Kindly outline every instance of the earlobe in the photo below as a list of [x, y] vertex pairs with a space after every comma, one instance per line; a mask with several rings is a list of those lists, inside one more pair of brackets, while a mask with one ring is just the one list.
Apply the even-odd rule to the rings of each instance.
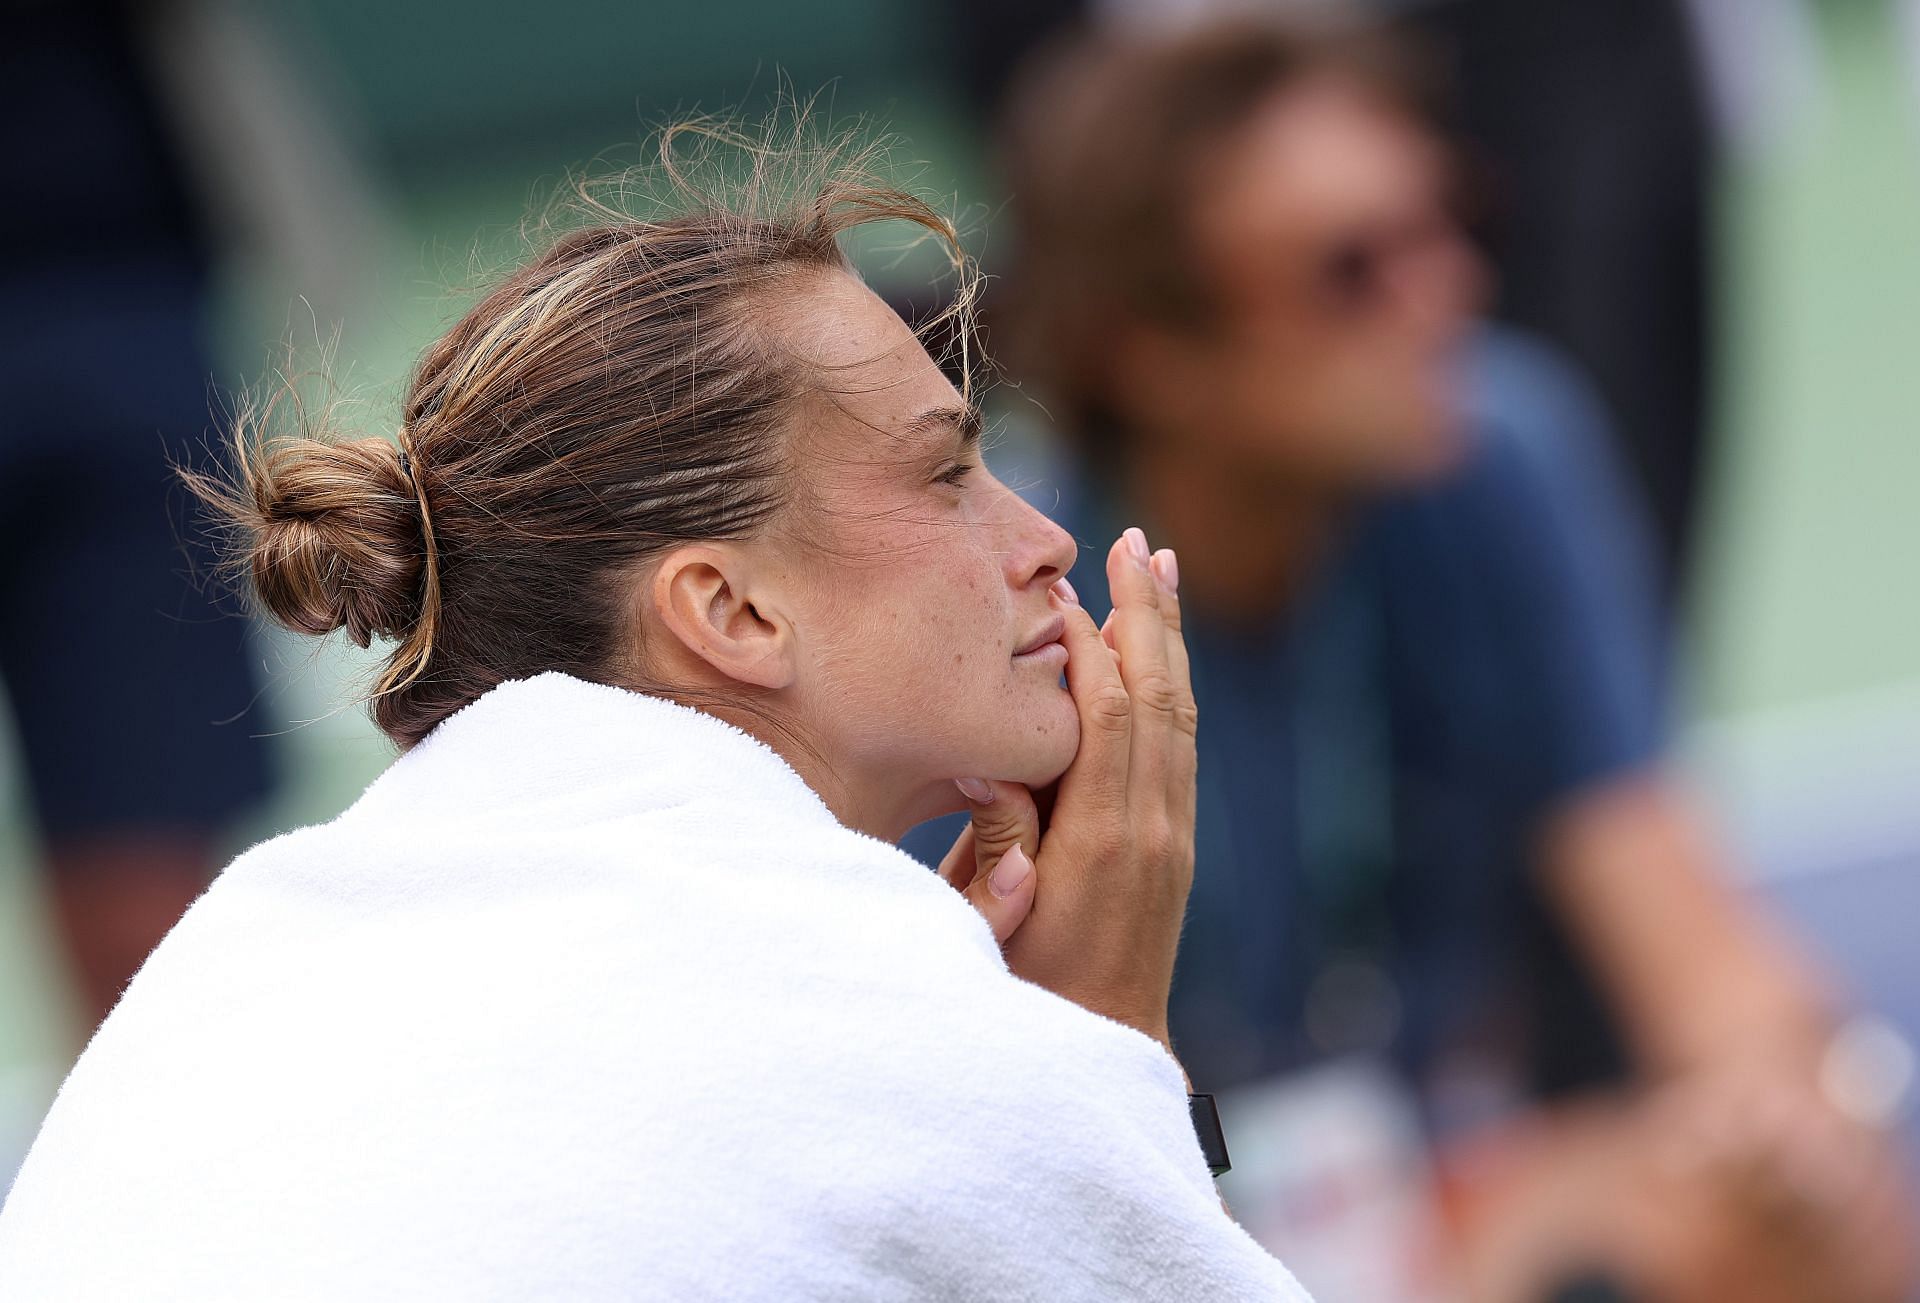
[[751, 569], [744, 558], [722, 547], [702, 545], [679, 548], [666, 556], [656, 570], [650, 587], [654, 619], [686, 654], [735, 682], [770, 689], [789, 687], [794, 677], [793, 639], [785, 617], [750, 590]]

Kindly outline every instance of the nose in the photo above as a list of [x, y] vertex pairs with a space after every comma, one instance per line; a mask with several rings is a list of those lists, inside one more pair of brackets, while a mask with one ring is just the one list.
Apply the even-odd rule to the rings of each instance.
[[1010, 500], [1009, 535], [1004, 552], [1009, 583], [1016, 589], [1031, 587], [1048, 588], [1070, 570], [1077, 556], [1077, 544], [1067, 531], [1008, 487], [1005, 492]]

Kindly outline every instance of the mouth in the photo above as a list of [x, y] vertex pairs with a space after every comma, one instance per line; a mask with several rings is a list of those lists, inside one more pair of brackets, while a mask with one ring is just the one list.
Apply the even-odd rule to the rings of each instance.
[[1012, 652], [1015, 658], [1031, 656], [1051, 647], [1059, 647], [1065, 651], [1059, 640], [1064, 636], [1066, 624], [1063, 616], [1056, 614], [1051, 617], [1032, 637]]

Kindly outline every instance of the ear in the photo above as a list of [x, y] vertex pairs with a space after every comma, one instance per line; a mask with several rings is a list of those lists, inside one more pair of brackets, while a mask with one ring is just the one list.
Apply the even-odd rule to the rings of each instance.
[[753, 560], [737, 549], [715, 544], [693, 544], [674, 549], [659, 563], [649, 589], [655, 618], [686, 652], [733, 681], [771, 689], [785, 688], [794, 682], [797, 666], [792, 628], [782, 612], [767, 600], [772, 593], [755, 591]]

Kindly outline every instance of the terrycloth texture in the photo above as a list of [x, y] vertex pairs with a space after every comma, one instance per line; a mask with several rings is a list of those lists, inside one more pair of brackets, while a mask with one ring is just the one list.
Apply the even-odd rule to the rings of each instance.
[[537, 1299], [1155, 1300], [1300, 1299], [1297, 1285], [1222, 1212], [1189, 1126], [1178, 1068], [1150, 1039], [1010, 976], [987, 927], [961, 897], [894, 848], [844, 828], [775, 752], [715, 719], [660, 700], [550, 674], [501, 687], [442, 725], [333, 822], [273, 839], [238, 858], [155, 952], [64, 1084], [0, 1219], [0, 1298], [26, 1300]]

